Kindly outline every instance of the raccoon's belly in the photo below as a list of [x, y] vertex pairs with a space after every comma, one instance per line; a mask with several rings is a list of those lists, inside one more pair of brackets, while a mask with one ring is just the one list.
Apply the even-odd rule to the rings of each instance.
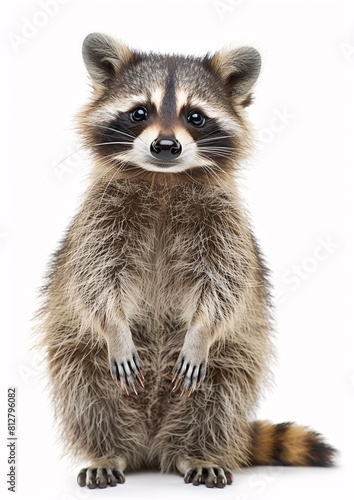
[[182, 290], [179, 276], [175, 276], [170, 270], [170, 264], [161, 256], [163, 250], [157, 251], [152, 248], [150, 252], [146, 252], [144, 261], [141, 257], [141, 253], [133, 264], [133, 271], [126, 283], [122, 283], [122, 289], [124, 293], [123, 307], [128, 318], [135, 318], [144, 323], [148, 319], [154, 318], [154, 322], [168, 321], [173, 317], [176, 321], [183, 316], [182, 303], [181, 299], [186, 292]]
[[184, 339], [186, 331], [185, 325], [176, 319], [177, 314], [171, 311], [169, 316], [156, 313], [151, 307], [144, 309], [144, 313], [130, 324], [132, 336], [143, 365], [144, 381], [145, 388], [141, 392], [138, 404], [142, 406], [146, 425], [148, 448], [153, 441], [159, 428], [159, 424], [169, 412], [176, 394], [171, 392], [172, 386], [173, 369], [177, 361]]
[[146, 382], [146, 390], [153, 398], [161, 402], [172, 379], [173, 369], [181, 350], [188, 325], [183, 320], [179, 300], [179, 296], [181, 292], [172, 276], [163, 269], [153, 265], [140, 267], [141, 271], [135, 280], [135, 292], [132, 297], [134, 303], [130, 304], [131, 312], [128, 316], [133, 339], [144, 366], [144, 374]]

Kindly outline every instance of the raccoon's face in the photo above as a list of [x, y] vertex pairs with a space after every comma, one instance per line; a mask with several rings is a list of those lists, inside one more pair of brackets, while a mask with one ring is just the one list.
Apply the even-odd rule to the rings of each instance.
[[258, 76], [260, 68], [260, 56], [256, 50], [249, 48], [220, 52], [211, 57], [199, 58], [145, 54], [132, 51], [120, 42], [101, 34], [91, 34], [84, 41], [83, 56], [94, 87], [94, 99], [80, 115], [80, 128], [87, 144], [98, 158], [109, 168], [113, 166], [121, 170], [143, 169], [148, 171], [176, 173], [198, 168], [216, 173], [232, 168], [245, 153], [249, 142], [249, 128], [242, 109], [250, 102], [252, 88]]

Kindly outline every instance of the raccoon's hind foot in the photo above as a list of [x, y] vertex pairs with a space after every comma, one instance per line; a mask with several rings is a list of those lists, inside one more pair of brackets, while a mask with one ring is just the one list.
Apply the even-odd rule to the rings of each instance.
[[188, 469], [184, 476], [185, 483], [191, 483], [196, 486], [198, 486], [201, 484], [205, 484], [209, 488], [223, 488], [227, 485], [231, 485], [233, 481], [233, 477], [231, 472], [229, 469], [222, 467], [192, 467]]
[[77, 481], [79, 486], [83, 487], [87, 485], [89, 489], [99, 488], [103, 489], [109, 486], [115, 487], [117, 483], [122, 484], [125, 482], [125, 477], [122, 471], [116, 468], [95, 468], [91, 467], [89, 468], [85, 468], [80, 471], [77, 477]]
[[188, 459], [177, 458], [176, 465], [178, 470], [184, 477], [185, 483], [191, 483], [196, 486], [204, 484], [209, 488], [223, 488], [227, 485], [231, 485], [233, 481], [233, 476], [230, 470], [226, 467], [219, 467], [214, 464], [206, 463], [202, 464], [200, 460], [196, 461]]

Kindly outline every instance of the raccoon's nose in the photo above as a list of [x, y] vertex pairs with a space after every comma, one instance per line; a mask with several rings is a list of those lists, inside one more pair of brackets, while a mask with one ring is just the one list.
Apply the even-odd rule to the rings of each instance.
[[178, 140], [173, 137], [167, 136], [160, 136], [155, 140], [151, 143], [150, 150], [152, 155], [156, 158], [164, 160], [171, 160], [176, 158], [181, 155], [182, 149], [181, 145]]

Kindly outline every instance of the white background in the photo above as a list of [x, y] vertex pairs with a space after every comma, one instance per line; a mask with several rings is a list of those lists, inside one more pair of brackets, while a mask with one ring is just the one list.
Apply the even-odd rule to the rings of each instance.
[[[46, 16], [42, 1], [2, 1], [1, 8], [2, 114], [0, 248], [2, 272], [2, 369], [0, 400], [0, 491], [7, 493], [6, 406], [7, 387], [14, 384], [18, 389], [18, 499], [78, 500], [88, 498], [193, 498], [220, 497], [238, 500], [261, 499], [303, 499], [350, 498], [353, 492], [349, 474], [353, 458], [353, 431], [354, 367], [350, 322], [352, 280], [351, 253], [346, 261], [346, 227], [351, 231], [352, 196], [350, 150], [352, 139], [354, 44], [353, 1], [294, 0], [146, 1], [57, 1], [58, 11]], [[231, 43], [253, 45], [261, 51], [264, 63], [250, 115], [257, 131], [258, 149], [241, 181], [255, 228], [273, 275], [272, 279], [276, 290], [278, 364], [274, 369], [275, 385], [260, 407], [259, 416], [278, 422], [292, 420], [320, 430], [341, 452], [338, 467], [332, 470], [297, 468], [255, 468], [236, 474], [234, 485], [218, 491], [184, 484], [182, 478], [174, 474], [140, 473], [128, 475], [126, 485], [101, 491], [82, 489], [75, 485], [78, 466], [61, 459], [37, 354], [30, 350], [30, 319], [36, 307], [35, 297], [49, 257], [74, 212], [84, 187], [89, 165], [82, 150], [65, 158], [77, 148], [72, 117], [89, 96], [88, 80], [81, 57], [81, 41], [90, 31], [102, 31], [121, 38], [136, 48], [202, 54]]]

